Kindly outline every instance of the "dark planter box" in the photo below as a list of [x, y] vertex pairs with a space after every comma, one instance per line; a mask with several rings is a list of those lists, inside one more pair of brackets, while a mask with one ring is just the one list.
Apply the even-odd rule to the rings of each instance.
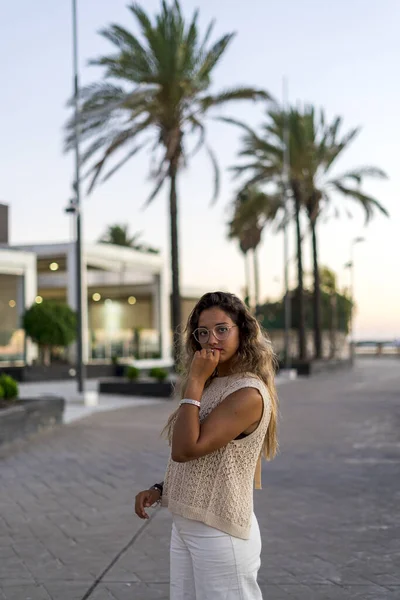
[[[122, 364], [115, 364], [114, 367], [114, 371], [113, 375], [117, 377], [123, 377], [125, 373], [127, 366]], [[103, 374], [103, 378], [105, 376], [104, 372]]]
[[69, 379], [71, 377], [70, 373], [71, 365], [67, 364], [53, 364], [49, 366], [39, 365], [25, 366], [23, 370], [23, 381], [28, 382], [53, 381]]
[[[56, 381], [70, 379], [76, 377], [70, 371], [75, 368], [74, 365], [64, 364], [58, 364], [56, 363], [49, 366], [38, 365], [15, 367], [11, 366], [7, 367], [0, 367], [0, 374], [3, 372], [10, 375], [20, 382], [27, 382]], [[93, 378], [96, 379], [102, 377], [112, 377], [115, 373], [115, 366], [109, 363], [105, 364], [91, 364], [86, 366], [86, 377], [89, 379]]]
[[98, 392], [102, 394], [112, 394], [132, 396], [171, 398], [174, 392], [174, 384], [170, 381], [159, 382], [155, 381], [130, 381], [126, 379], [107, 379], [99, 382]]
[[11, 376], [16, 380], [19, 382], [23, 382], [23, 375], [24, 367], [22, 366], [8, 366], [6, 367], [0, 367], [0, 375], [4, 373]]
[[13, 442], [50, 428], [62, 423], [65, 402], [64, 398], [54, 396], [47, 396], [42, 398], [32, 399], [25, 399], [17, 401], [7, 408], [0, 408], [0, 445]]

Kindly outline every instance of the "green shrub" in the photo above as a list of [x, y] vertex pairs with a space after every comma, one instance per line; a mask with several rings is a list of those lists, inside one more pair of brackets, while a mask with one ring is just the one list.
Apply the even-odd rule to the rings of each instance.
[[0, 400], [4, 398], [5, 394], [4, 389], [1, 384], [0, 387]]
[[[3, 373], [0, 377], [0, 386], [3, 391], [3, 398], [7, 400], [15, 400], [18, 396], [18, 384], [16, 380], [10, 376]], [[0, 396], [1, 398], [1, 393]]]
[[150, 370], [150, 376], [160, 382], [163, 382], [168, 376], [168, 371], [162, 368], [156, 367], [155, 367]]
[[131, 381], [137, 380], [138, 379], [140, 374], [140, 370], [137, 368], [133, 366], [129, 366], [126, 370], [126, 377]]

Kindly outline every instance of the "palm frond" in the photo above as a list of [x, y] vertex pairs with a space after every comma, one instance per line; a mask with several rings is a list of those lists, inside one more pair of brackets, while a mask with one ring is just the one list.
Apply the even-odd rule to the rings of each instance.
[[363, 178], [368, 177], [379, 179], [387, 179], [388, 177], [386, 173], [381, 169], [376, 167], [370, 166], [365, 166], [354, 170], [346, 172], [341, 175], [337, 176], [334, 180], [339, 182], [350, 179], [354, 181], [359, 184], [363, 183], [362, 182]]
[[106, 163], [113, 154], [128, 142], [132, 142], [136, 137], [139, 134], [149, 126], [152, 121], [152, 117], [148, 117], [148, 120], [126, 130], [124, 130], [118, 133], [108, 146], [105, 151], [102, 158], [95, 164], [89, 172], [93, 174], [89, 187], [88, 192], [90, 194], [94, 188], [99, 177]]
[[199, 52], [198, 52], [200, 60], [201, 59], [203, 59], [205, 50], [209, 41], [210, 38], [215, 25], [215, 20], [212, 20], [209, 24], [208, 26], [202, 42], [199, 48]]
[[102, 136], [97, 137], [89, 146], [87, 146], [85, 151], [81, 155], [80, 163], [83, 165], [99, 151], [107, 145], [111, 143], [112, 139], [113, 139], [118, 135], [120, 131], [116, 131], [111, 133], [108, 133]]
[[191, 152], [190, 151], [189, 157], [194, 157], [203, 146], [205, 142], [206, 136], [206, 129], [204, 125], [193, 115], [187, 120], [192, 124], [194, 130], [199, 129], [199, 137], [197, 142], [195, 146]]
[[142, 207], [142, 209], [144, 209], [148, 207], [158, 194], [162, 188], [168, 176], [168, 170], [164, 170], [159, 177], [153, 190]]
[[148, 33], [152, 31], [152, 25], [150, 19], [142, 8], [138, 3], [135, 2], [128, 6], [128, 8], [136, 18], [140, 25], [142, 30], [143, 35], [147, 38]]
[[202, 64], [198, 67], [197, 77], [199, 81], [203, 81], [208, 79], [211, 72], [222, 56], [235, 34], [231, 33], [225, 35], [217, 41], [205, 55]]
[[334, 188], [342, 194], [361, 203], [365, 213], [365, 222], [368, 223], [372, 217], [375, 209], [382, 213], [384, 215], [388, 217], [389, 215], [388, 211], [374, 198], [363, 193], [358, 190], [355, 190], [347, 187], [337, 181], [333, 180], [330, 183]]
[[[155, 64], [152, 54], [147, 52], [136, 36], [135, 36], [123, 27], [113, 24], [108, 29], [103, 29], [100, 33], [103, 37], [118, 47], [119, 53], [115, 58], [126, 67], [128, 67], [128, 71], [132, 76], [134, 73], [138, 74], [136, 78], [140, 80], [155, 73]], [[102, 64], [100, 59], [96, 59], [88, 64], [97, 65]]]
[[249, 134], [255, 138], [259, 138], [258, 137], [255, 131], [249, 126], [245, 123], [236, 119], [228, 117], [216, 117], [215, 120], [226, 123], [230, 124], [235, 125], [243, 129]]
[[247, 99], [248, 100], [257, 100], [261, 99], [266, 100], [271, 100], [271, 97], [268, 92], [248, 87], [236, 87], [238, 88], [228, 89], [223, 91], [215, 95], [209, 95], [201, 98], [200, 103], [202, 111], [204, 112], [210, 108], [213, 107], [219, 106], [228, 102]]
[[111, 169], [106, 173], [102, 179], [102, 183], [106, 182], [111, 177], [123, 166], [135, 155], [147, 145], [148, 140], [140, 144], [135, 147], [121, 160]]
[[219, 194], [220, 188], [220, 172], [218, 162], [215, 154], [211, 147], [207, 144], [205, 144], [206, 150], [211, 162], [213, 170], [214, 176], [214, 189], [212, 198], [210, 204], [214, 204]]
[[[359, 128], [354, 128], [347, 133], [338, 144], [335, 145], [332, 140], [330, 144], [331, 150], [331, 155], [325, 166], [325, 172], [329, 171], [333, 164], [339, 156], [349, 145], [355, 138], [359, 134], [360, 130]], [[341, 119], [337, 118], [336, 122]], [[336, 130], [335, 135], [336, 137]]]

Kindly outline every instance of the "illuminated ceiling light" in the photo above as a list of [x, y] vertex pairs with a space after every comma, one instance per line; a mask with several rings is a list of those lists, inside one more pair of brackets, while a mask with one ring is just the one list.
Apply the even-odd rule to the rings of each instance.
[[136, 298], [134, 296], [130, 296], [128, 299], [128, 303], [131, 305], [137, 304], [136, 303]]
[[112, 303], [112, 300], [110, 299], [106, 299], [105, 302], [105, 304], [109, 304], [108, 305]]
[[16, 305], [15, 299], [14, 301], [13, 299], [8, 302], [10, 303], [8, 303], [11, 308], [14, 308]]
[[41, 304], [43, 302], [43, 298], [39, 295], [37, 297], [36, 295], [35, 301], [37, 304]]
[[101, 294], [96, 292], [92, 296], [93, 301], [97, 302], [101, 300]]
[[57, 271], [59, 268], [59, 264], [57, 262], [53, 262], [49, 265], [49, 269], [52, 271]]

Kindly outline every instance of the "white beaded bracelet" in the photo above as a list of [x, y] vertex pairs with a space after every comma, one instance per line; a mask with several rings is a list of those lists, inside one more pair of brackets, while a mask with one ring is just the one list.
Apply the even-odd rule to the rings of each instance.
[[190, 404], [198, 407], [199, 409], [201, 405], [201, 403], [200, 402], [195, 400], [189, 399], [183, 399], [180, 401], [180, 405], [185, 404]]

